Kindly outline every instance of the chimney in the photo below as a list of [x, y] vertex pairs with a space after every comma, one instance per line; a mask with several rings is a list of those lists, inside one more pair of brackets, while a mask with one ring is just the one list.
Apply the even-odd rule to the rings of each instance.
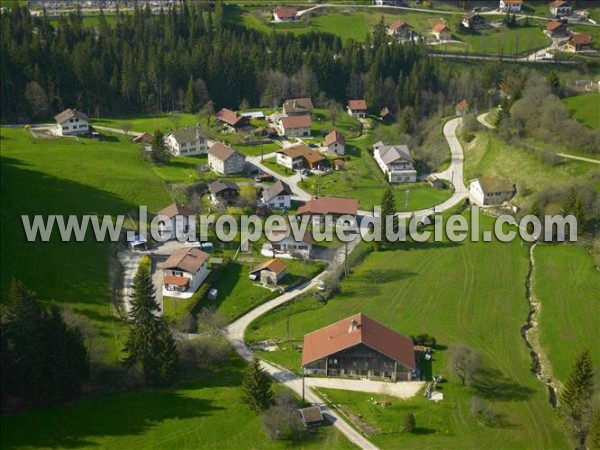
[[358, 322], [354, 319], [353, 319], [350, 324], [348, 329], [348, 333], [352, 333], [352, 332], [357, 330], [359, 327], [359, 326]]

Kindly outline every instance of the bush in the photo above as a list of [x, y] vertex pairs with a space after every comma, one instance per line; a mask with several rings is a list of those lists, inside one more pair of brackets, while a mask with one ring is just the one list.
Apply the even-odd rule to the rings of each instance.
[[414, 345], [421, 345], [425, 346], [432, 347], [436, 345], [436, 338], [428, 334], [424, 333], [425, 334], [420, 334], [415, 336], [411, 336], [412, 341], [413, 340]]
[[299, 441], [306, 436], [306, 431], [298, 413], [298, 405], [295, 398], [289, 392], [282, 392], [275, 400], [275, 405], [272, 406], [263, 413], [263, 424], [268, 435], [273, 440], [280, 440], [287, 439], [295, 441]]
[[202, 336], [192, 340], [177, 341], [177, 346], [181, 368], [185, 371], [190, 371], [201, 366], [212, 366], [226, 362], [231, 350], [231, 346], [225, 338], [212, 336]]

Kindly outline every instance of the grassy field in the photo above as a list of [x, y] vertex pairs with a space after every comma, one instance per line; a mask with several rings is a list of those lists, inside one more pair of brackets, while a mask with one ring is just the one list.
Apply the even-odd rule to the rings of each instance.
[[44, 409], [22, 415], [3, 417], [1, 423], [2, 447], [7, 449], [26, 448], [143, 448], [151, 449], [184, 448], [223, 449], [246, 448], [277, 449], [289, 448], [308, 449], [345, 449], [354, 448], [337, 430], [330, 426], [320, 427], [318, 433], [299, 443], [270, 441], [263, 430], [261, 418], [241, 402], [241, 378], [242, 362], [236, 358], [220, 369], [205, 371], [204, 379], [186, 384], [175, 390], [135, 391], [85, 400], [69, 407]]
[[566, 98], [564, 101], [572, 115], [572, 117], [591, 128], [597, 129], [600, 128], [600, 93], [592, 93]]
[[137, 213], [138, 205], [148, 205], [150, 211], [157, 211], [170, 201], [163, 182], [150, 168], [140, 155], [138, 149], [118, 136], [108, 136], [108, 143], [83, 138], [78, 140], [67, 138], [34, 141], [29, 133], [22, 129], [1, 129], [0, 133], [1, 155], [1, 196], [3, 223], [1, 236], [3, 269], [1, 275], [3, 302], [12, 278], [18, 278], [38, 293], [41, 299], [54, 300], [63, 305], [67, 305], [92, 320], [100, 328], [100, 337], [107, 351], [107, 360], [116, 361], [123, 343], [122, 327], [113, 317], [111, 310], [111, 292], [109, 288], [109, 274], [117, 268], [116, 262], [108, 256], [112, 248], [108, 243], [96, 242], [91, 235], [83, 242], [61, 242], [58, 232], [53, 233], [50, 242], [31, 243], [26, 240], [20, 216], [59, 214], [63, 215], [104, 214], [112, 215]]
[[[525, 278], [527, 270], [527, 247], [516, 241], [511, 243], [454, 243], [407, 244], [400, 250], [375, 253], [368, 256], [341, 285], [342, 293], [323, 306], [312, 298], [297, 301], [284, 308], [264, 316], [251, 325], [247, 335], [247, 340], [284, 339], [286, 335], [286, 321], [289, 316], [291, 342], [286, 347], [301, 340], [304, 334], [355, 313], [362, 312], [406, 335], [428, 333], [436, 337], [440, 346], [434, 357], [432, 372], [449, 377], [447, 396], [442, 405], [425, 402], [418, 413], [436, 418], [442, 408], [441, 418], [419, 424], [430, 431], [419, 436], [418, 448], [472, 448], [485, 441], [488, 448], [561, 448], [567, 445], [556, 416], [549, 405], [544, 387], [530, 373], [530, 357], [519, 333], [529, 310], [525, 296]], [[466, 395], [449, 372], [445, 347], [463, 343], [479, 350], [484, 358], [484, 371]], [[478, 395], [490, 401], [496, 411], [503, 416], [507, 425], [495, 428], [477, 426], [469, 410], [468, 399], [471, 395]], [[264, 357], [297, 370], [301, 353], [289, 350], [263, 353]], [[383, 432], [374, 439], [384, 448], [397, 448], [398, 443], [393, 436]], [[490, 229], [493, 219], [481, 217], [481, 230]]]
[[[589, 349], [596, 367], [600, 364], [600, 347], [592, 342], [600, 342], [600, 280], [600, 275], [594, 265], [593, 258], [585, 249], [569, 245], [543, 245], [536, 247], [534, 256], [536, 261], [534, 285], [534, 292], [541, 305], [541, 312], [537, 320], [540, 328], [540, 341], [545, 350], [555, 376], [561, 381], [565, 381], [577, 353], [585, 346]], [[559, 279], [566, 282], [557, 283]]]

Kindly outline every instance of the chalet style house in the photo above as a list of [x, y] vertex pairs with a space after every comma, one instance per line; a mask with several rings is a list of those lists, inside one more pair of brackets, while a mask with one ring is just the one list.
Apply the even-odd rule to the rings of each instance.
[[85, 114], [75, 109], [68, 109], [54, 116], [57, 126], [57, 130], [58, 134], [63, 136], [72, 135], [83, 135], [89, 133], [89, 119]]
[[471, 30], [475, 30], [488, 27], [488, 25], [484, 17], [479, 14], [475, 12], [470, 12], [466, 14], [462, 18], [461, 25], [465, 28]]
[[331, 131], [325, 138], [322, 148], [325, 152], [329, 154], [344, 155], [345, 151], [346, 142], [344, 136], [336, 131]]
[[202, 129], [198, 126], [192, 128], [182, 128], [169, 133], [165, 138], [165, 144], [172, 155], [176, 157], [181, 156], [187, 156], [204, 154], [208, 151], [207, 138]]
[[455, 107], [455, 115], [460, 116], [462, 116], [466, 114], [470, 111], [470, 107], [469, 103], [466, 99], [462, 99]]
[[280, 165], [289, 169], [297, 170], [305, 168], [316, 169], [324, 167], [327, 163], [327, 159], [317, 152], [312, 150], [306, 144], [299, 144], [285, 148], [276, 152], [276, 162]]
[[565, 50], [571, 52], [582, 52], [591, 50], [592, 36], [588, 34], [580, 33], [574, 33], [568, 41], [565, 47]]
[[283, 112], [284, 116], [294, 116], [311, 115], [314, 109], [311, 98], [297, 98], [286, 100], [283, 105]]
[[288, 258], [308, 259], [311, 253], [313, 240], [310, 232], [307, 229], [304, 234], [297, 238], [290, 229], [280, 232], [276, 231], [266, 231], [267, 242], [263, 245], [261, 253], [266, 256]]
[[571, 35], [567, 25], [566, 21], [559, 20], [555, 20], [548, 23], [545, 31], [548, 36], [552, 38], [567, 38]]
[[261, 200], [262, 205], [270, 209], [289, 209], [291, 206], [291, 200], [292, 190], [288, 184], [280, 180], [279, 180], [272, 185], [267, 187], [262, 191]]
[[239, 196], [239, 188], [235, 182], [225, 179], [219, 179], [208, 184], [208, 188], [209, 190], [211, 203], [216, 206], [228, 206], [236, 203]]
[[551, 3], [550, 8], [550, 14], [555, 17], [559, 17], [568, 16], [571, 14], [572, 10], [570, 3], [566, 1], [556, 0]]
[[521, 11], [523, 4], [523, 0], [500, 0], [498, 9], [502, 12], [521, 12]]
[[483, 206], [492, 205], [499, 205], [511, 199], [515, 194], [515, 187], [509, 180], [496, 177], [480, 177], [470, 182], [469, 190], [472, 197], [476, 203]]
[[166, 291], [194, 293], [210, 273], [209, 269], [207, 268], [208, 254], [196, 248], [183, 248], [172, 254], [161, 266], [163, 272], [164, 288]]
[[238, 174], [244, 171], [246, 162], [246, 157], [228, 146], [220, 142], [215, 142], [208, 151], [208, 166], [216, 173], [222, 175]]
[[365, 118], [367, 114], [367, 110], [368, 110], [366, 102], [364, 99], [358, 99], [354, 100], [349, 100], [347, 107], [348, 114], [352, 117], [357, 118]]
[[410, 39], [413, 33], [412, 28], [409, 24], [401, 20], [398, 20], [393, 22], [388, 26], [387, 33], [388, 34], [398, 39]]
[[298, 20], [297, 9], [288, 7], [278, 7], [273, 10], [273, 22], [288, 22]]
[[299, 116], [285, 116], [280, 119], [279, 126], [279, 134], [283, 136], [294, 137], [309, 137], [311, 133], [312, 120], [310, 115], [301, 115]]
[[254, 281], [259, 281], [265, 285], [270, 285], [277, 286], [286, 273], [286, 266], [284, 262], [277, 258], [273, 258], [261, 264], [250, 271], [250, 279]]
[[216, 115], [216, 123], [222, 125], [230, 132], [236, 132], [249, 126], [249, 117], [245, 116], [239, 115], [234, 111], [230, 110], [226, 108], [222, 108]]
[[390, 381], [394, 382], [400, 380], [410, 381], [417, 368], [413, 345], [413, 341], [363, 314], [359, 313], [328, 326], [315, 331], [304, 336], [302, 352], [302, 369], [304, 374], [309, 375], [332, 377], [364, 378]]
[[417, 177], [417, 173], [413, 165], [413, 161], [410, 154], [410, 151], [406, 145], [387, 145], [380, 141], [373, 145], [373, 157], [381, 169], [387, 177], [389, 183], [393, 183], [412, 182], [416, 182]]
[[297, 210], [297, 215], [300, 216], [307, 215], [311, 217], [312, 222], [318, 224], [324, 221], [325, 216], [331, 216], [334, 221], [341, 216], [350, 216], [354, 218], [358, 215], [358, 200], [354, 199], [328, 197], [312, 198]]
[[445, 22], [440, 21], [435, 24], [432, 28], [432, 34], [440, 41], [446, 41], [452, 39], [452, 31]]
[[170, 235], [170, 239], [175, 239], [179, 236], [185, 236], [191, 229], [190, 223], [195, 220], [195, 211], [190, 208], [181, 205], [177, 203], [174, 203], [157, 212], [157, 216], [163, 216], [166, 220], [160, 223], [158, 230], [160, 235], [163, 236]]

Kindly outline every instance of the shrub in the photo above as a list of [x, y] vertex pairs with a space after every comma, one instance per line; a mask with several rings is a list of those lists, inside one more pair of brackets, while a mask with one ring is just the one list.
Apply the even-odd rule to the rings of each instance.
[[408, 413], [405, 417], [403, 422], [403, 426], [402, 430], [408, 432], [412, 433], [415, 431], [416, 425], [416, 421], [414, 416], [412, 413]]
[[412, 339], [414, 344], [419, 345], [428, 346], [430, 347], [435, 346], [436, 342], [436, 338], [426, 333], [422, 334], [420, 334], [415, 336], [411, 336], [411, 340]]

